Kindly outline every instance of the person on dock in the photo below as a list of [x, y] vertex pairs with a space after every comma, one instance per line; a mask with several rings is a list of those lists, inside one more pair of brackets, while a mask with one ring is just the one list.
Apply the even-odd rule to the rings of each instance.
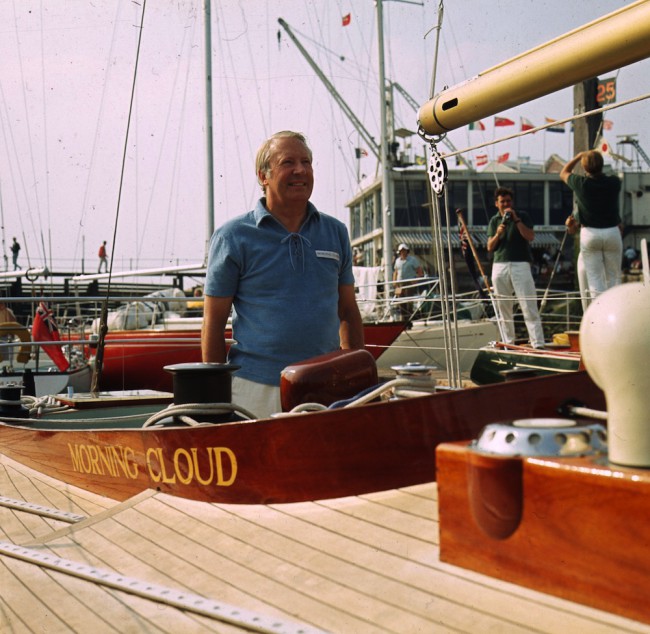
[[494, 254], [492, 278], [496, 300], [496, 308], [501, 325], [504, 343], [511, 344], [515, 343], [515, 331], [513, 318], [514, 300], [515, 295], [522, 311], [532, 347], [539, 349], [544, 348], [544, 335], [537, 304], [535, 285], [531, 270], [532, 259], [530, 245], [535, 236], [532, 221], [526, 212], [514, 210], [512, 206], [514, 195], [511, 189], [498, 186], [494, 195], [497, 212], [489, 221], [488, 232], [487, 251]]
[[4, 302], [0, 302], [0, 324], [9, 323], [18, 323], [15, 315], [11, 308]]
[[12, 255], [14, 270], [19, 270], [18, 262], [18, 258], [21, 247], [16, 238], [17, 237], [13, 237], [13, 241], [11, 247]]
[[192, 294], [193, 299], [187, 303], [187, 311], [188, 315], [193, 316], [202, 315], [204, 302], [203, 295], [203, 288], [200, 286], [198, 286], [193, 289]]
[[[621, 268], [623, 249], [619, 208], [619, 201], [621, 182], [617, 176], [603, 174], [603, 155], [595, 150], [579, 153], [564, 165], [560, 173], [560, 178], [574, 193], [578, 209], [565, 222], [570, 230], [575, 224], [580, 226], [580, 247], [590, 298], [594, 298], [599, 294], [621, 282]], [[582, 166], [585, 176], [572, 173], [578, 163]]]
[[412, 303], [404, 301], [404, 298], [418, 294], [417, 288], [414, 284], [415, 278], [423, 277], [423, 270], [418, 259], [414, 256], [410, 255], [410, 249], [407, 244], [401, 243], [398, 247], [398, 256], [395, 261], [393, 269], [393, 280], [395, 283], [395, 296], [401, 300], [399, 305], [401, 316], [405, 319], [409, 319], [412, 315]]
[[345, 224], [321, 212], [309, 201], [313, 187], [312, 153], [303, 135], [297, 132], [285, 131], [274, 134], [261, 145], [256, 156], [256, 175], [264, 193], [253, 210], [226, 223], [213, 234], [210, 243], [204, 293], [204, 317], [202, 335], [202, 361], [223, 363], [227, 360], [224, 333], [232, 307], [233, 344], [228, 354], [228, 361], [238, 366], [232, 385], [232, 401], [262, 418], [280, 410], [280, 376], [283, 368], [298, 361], [339, 349], [363, 348], [363, 326], [355, 295], [351, 247]]
[[104, 271], [108, 273], [108, 262], [106, 245], [106, 241], [104, 241], [100, 247], [98, 252], [99, 262], [98, 273], [102, 273], [102, 266], [104, 267]]

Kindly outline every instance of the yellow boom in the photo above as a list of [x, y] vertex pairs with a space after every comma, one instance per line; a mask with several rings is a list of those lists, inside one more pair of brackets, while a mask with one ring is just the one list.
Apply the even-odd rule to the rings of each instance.
[[585, 80], [644, 59], [650, 56], [650, 0], [640, 0], [495, 66], [464, 82], [441, 92], [421, 107], [418, 113], [419, 125], [425, 133], [433, 135], [446, 132]]

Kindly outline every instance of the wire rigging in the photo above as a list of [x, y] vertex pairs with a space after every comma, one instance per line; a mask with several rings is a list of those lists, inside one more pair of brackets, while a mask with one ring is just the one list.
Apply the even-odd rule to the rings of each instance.
[[[183, 137], [182, 130], [184, 117], [182, 116], [186, 109], [187, 97], [190, 78], [189, 67], [191, 63], [191, 55], [184, 55], [185, 48], [191, 48], [194, 32], [198, 21], [195, 15], [192, 21], [192, 30], [185, 28], [175, 56], [176, 61], [174, 75], [170, 90], [171, 97], [168, 102], [160, 143], [153, 173], [154, 177], [150, 189], [140, 241], [137, 245], [137, 253], [141, 252], [146, 240], [150, 239], [151, 232], [148, 228], [150, 216], [154, 208], [154, 198], [160, 190], [159, 180], [161, 172], [161, 166], [166, 155], [165, 145], [172, 132], [176, 134], [176, 149], [174, 154], [173, 174], [177, 175], [180, 162], [179, 157]], [[165, 234], [162, 243], [161, 253], [168, 253], [168, 242], [170, 224], [177, 216], [177, 210], [173, 208], [171, 202], [173, 194], [175, 177], [169, 181], [169, 190], [167, 198], [167, 220], [165, 224]], [[174, 95], [178, 94], [177, 89], [182, 79], [184, 82], [178, 117], [181, 122], [180, 129], [174, 129], [172, 125], [174, 110]], [[136, 141], [135, 146], [137, 150], [139, 144]], [[140, 189], [136, 186], [136, 192]]]
[[[27, 91], [24, 87], [29, 84], [25, 79], [25, 73], [22, 54], [18, 54], [18, 58], [19, 74], [23, 88], [22, 92], [23, 108], [25, 116], [25, 123], [27, 131], [27, 146], [32, 179], [32, 183], [37, 184], [38, 180], [35, 159], [34, 142], [35, 136], [32, 130], [31, 118], [29, 114], [29, 108], [27, 100]], [[43, 226], [40, 209], [39, 187], [36, 185], [31, 188], [35, 205], [38, 226], [39, 228]], [[26, 188], [25, 191], [25, 200], [30, 222], [34, 235], [42, 235], [39, 229], [34, 226], [34, 220]], [[14, 22], [16, 30], [16, 38], [18, 51], [21, 52], [21, 39], [18, 32], [18, 17], [16, 14], [16, 4], [13, 5], [14, 15]], [[29, 260], [28, 244], [25, 242], [25, 249]], [[21, 181], [23, 180], [19, 162], [18, 162]], [[24, 234], [24, 229], [21, 222], [21, 228]], [[42, 255], [44, 259], [45, 254], [43, 251]]]
[[126, 129], [125, 133], [120, 177], [113, 235], [106, 293], [102, 306], [99, 330], [99, 336], [91, 387], [92, 394], [97, 392], [102, 370], [105, 338], [108, 329], [107, 322], [108, 310], [114, 261], [115, 245], [118, 229], [125, 170], [131, 124], [135, 97], [136, 83], [138, 72], [146, 7], [147, 0], [143, 0], [142, 6], [141, 21], [139, 27], [139, 34], [135, 60]]
[[[89, 210], [88, 205], [91, 187], [91, 181], [95, 174], [96, 157], [100, 149], [100, 140], [103, 124], [106, 99], [110, 84], [109, 79], [112, 73], [113, 65], [111, 61], [114, 55], [114, 49], [116, 42], [119, 22], [119, 16], [121, 8], [120, 3], [116, 3], [116, 12], [113, 21], [113, 31], [109, 50], [105, 62], [106, 74], [102, 83], [102, 92], [99, 101], [99, 108], [96, 119], [95, 131], [92, 144], [88, 171], [82, 199], [74, 251], [73, 254], [73, 267], [77, 260], [80, 243], [83, 248], [83, 240], [82, 238], [86, 215]], [[83, 259], [83, 251], [80, 258]]]
[[[228, 152], [226, 148], [226, 130], [242, 130], [245, 135], [249, 151], [253, 154], [248, 126], [240, 126], [239, 118], [243, 109], [241, 103], [233, 104], [233, 98], [241, 101], [242, 91], [239, 85], [239, 75], [237, 63], [233, 57], [233, 47], [226, 35], [228, 26], [224, 17], [222, 7], [217, 3], [216, 19], [217, 27], [217, 44], [219, 51], [218, 62], [223, 71], [219, 74], [219, 78], [222, 83], [218, 92], [221, 106], [219, 131], [222, 139], [222, 152], [225, 158]], [[250, 179], [245, 177], [240, 162], [239, 165], [238, 175], [240, 192], [251, 191]], [[232, 184], [229, 178], [224, 178], [219, 181], [223, 195], [219, 197], [226, 202], [229, 198], [229, 191]], [[262, 104], [265, 100], [259, 98], [260, 116], [264, 122], [264, 113], [262, 109]], [[231, 165], [225, 164], [222, 169], [224, 174], [228, 173]], [[247, 36], [248, 28], [246, 24], [246, 29], [239, 37]], [[233, 213], [233, 209], [225, 209], [226, 213]], [[249, 207], [252, 208], [254, 196], [250, 201]], [[230, 82], [234, 83], [235, 88], [231, 90]], [[245, 16], [242, 9], [241, 15], [245, 22]], [[260, 82], [253, 78], [255, 85]], [[244, 154], [239, 147], [239, 154]], [[248, 48], [249, 44], [247, 40], [245, 44]], [[241, 213], [241, 209], [234, 212]]]
[[486, 142], [443, 154], [444, 157], [447, 158], [472, 151], [506, 141], [526, 136], [553, 126], [557, 126], [562, 124], [591, 116], [595, 114], [602, 113], [650, 98], [650, 93], [646, 93], [636, 97], [623, 101], [596, 109], [590, 110], [582, 113], [578, 113], [566, 118], [554, 120], [528, 130], [522, 131], [494, 139]]

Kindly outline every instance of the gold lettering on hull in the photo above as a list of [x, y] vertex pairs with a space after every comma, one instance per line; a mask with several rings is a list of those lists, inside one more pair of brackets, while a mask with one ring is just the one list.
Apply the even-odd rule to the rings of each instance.
[[[233, 451], [226, 447], [207, 447], [202, 450], [204, 458], [201, 462], [199, 448], [193, 448], [188, 449], [180, 448], [176, 449], [170, 459], [165, 462], [162, 448], [151, 448], [146, 451], [146, 463], [149, 475], [155, 483], [172, 484], [180, 483], [186, 485], [196, 482], [201, 485], [230, 486], [234, 483], [237, 473], [237, 460]], [[225, 473], [229, 473], [227, 478]]]
[[98, 475], [103, 475], [113, 477], [125, 477], [131, 479], [136, 479], [138, 475], [138, 468], [135, 459], [135, 452], [130, 447], [114, 446], [104, 446], [72, 444], [68, 444], [73, 468], [76, 472]]
[[[232, 450], [226, 447], [178, 448], [170, 456], [159, 447], [147, 449], [145, 456], [145, 468], [153, 483], [190, 485], [194, 483], [205, 486], [229, 487], [235, 482], [238, 468], [236, 456]], [[135, 451], [131, 447], [104, 445], [68, 444], [73, 471], [81, 473], [117, 478], [138, 479], [139, 469]]]

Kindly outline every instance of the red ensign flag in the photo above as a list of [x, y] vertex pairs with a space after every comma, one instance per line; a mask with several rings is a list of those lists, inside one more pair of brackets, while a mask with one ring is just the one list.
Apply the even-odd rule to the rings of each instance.
[[[59, 331], [53, 314], [45, 302], [40, 302], [35, 315], [32, 327], [32, 339], [37, 342], [46, 341], [60, 341]], [[42, 345], [43, 349], [57, 366], [60, 371], [65, 372], [69, 367], [69, 363], [59, 345]]]

